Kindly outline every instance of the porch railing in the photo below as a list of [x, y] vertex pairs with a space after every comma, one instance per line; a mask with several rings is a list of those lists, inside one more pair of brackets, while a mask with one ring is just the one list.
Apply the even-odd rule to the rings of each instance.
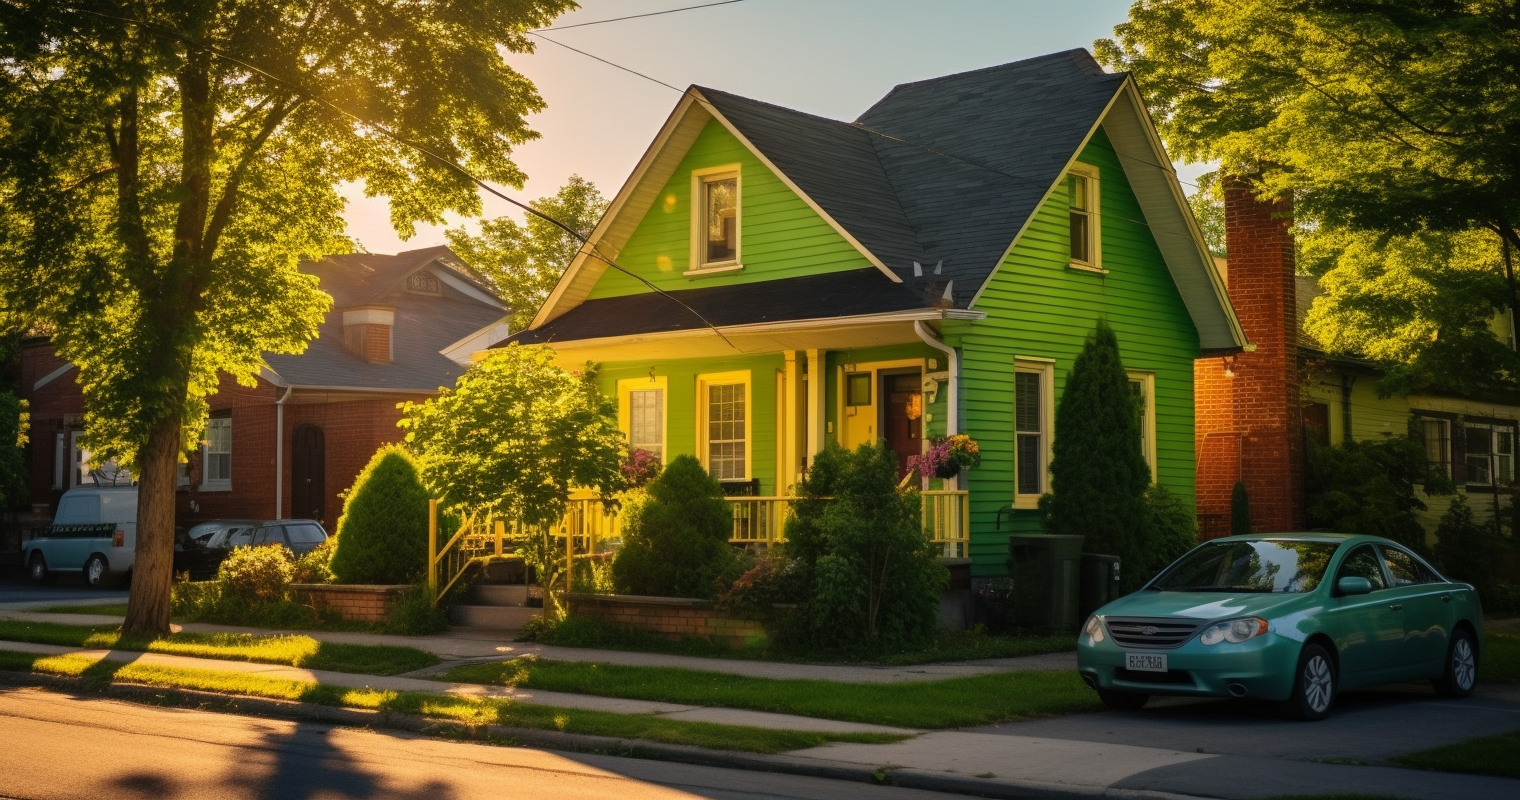
[[[531, 536], [542, 536], [545, 532], [487, 517], [468, 516], [446, 542], [439, 546], [438, 501], [430, 501], [428, 582], [436, 599], [449, 591], [475, 561], [512, 552]], [[568, 581], [575, 560], [589, 558], [618, 547], [622, 543], [619, 516], [606, 510], [598, 496], [592, 492], [575, 492], [567, 502], [565, 515], [546, 532], [565, 541], [565, 566]], [[921, 491], [921, 519], [941, 557], [960, 558], [967, 557], [969, 540], [969, 493], [964, 490]], [[733, 527], [729, 543], [745, 546], [771, 546], [785, 541], [784, 529], [793, 498], [782, 496], [758, 497], [736, 496], [725, 498], [732, 509]]]

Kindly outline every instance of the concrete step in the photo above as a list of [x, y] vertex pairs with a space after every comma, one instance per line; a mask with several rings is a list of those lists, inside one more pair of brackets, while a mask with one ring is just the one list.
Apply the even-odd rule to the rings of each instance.
[[457, 605], [452, 608], [452, 621], [457, 626], [463, 627], [518, 630], [524, 627], [528, 621], [542, 614], [542, 609], [536, 608], [501, 606]]
[[474, 588], [472, 603], [481, 606], [497, 606], [520, 607], [525, 605], [528, 593], [528, 587], [520, 585], [483, 585], [477, 584]]

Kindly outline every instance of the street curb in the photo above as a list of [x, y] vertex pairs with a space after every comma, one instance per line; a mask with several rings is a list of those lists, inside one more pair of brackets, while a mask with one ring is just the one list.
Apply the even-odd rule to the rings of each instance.
[[712, 750], [691, 746], [495, 725], [473, 725], [397, 712], [346, 708], [266, 698], [126, 683], [92, 686], [86, 678], [0, 671], [0, 685], [62, 690], [148, 704], [376, 729], [393, 729], [434, 736], [593, 754], [659, 760], [685, 764], [890, 786], [1005, 800], [1040, 800], [1047, 798], [1138, 800], [1198, 800], [1193, 797], [1160, 792], [971, 778], [926, 770], [833, 763], [803, 757]]

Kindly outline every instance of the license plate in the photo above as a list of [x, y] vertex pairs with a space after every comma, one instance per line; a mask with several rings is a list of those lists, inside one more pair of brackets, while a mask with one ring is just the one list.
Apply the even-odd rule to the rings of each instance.
[[1168, 671], [1167, 660], [1167, 655], [1160, 654], [1126, 653], [1126, 667], [1131, 671], [1164, 672]]

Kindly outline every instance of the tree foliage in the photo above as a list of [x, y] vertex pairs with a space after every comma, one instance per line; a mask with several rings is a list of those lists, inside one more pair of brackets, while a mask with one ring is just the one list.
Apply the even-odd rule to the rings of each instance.
[[1477, 588], [1486, 605], [1490, 605], [1497, 586], [1496, 565], [1502, 562], [1511, 545], [1493, 526], [1479, 521], [1464, 494], [1458, 493], [1438, 524], [1434, 554], [1442, 570], [1448, 577], [1471, 583]]
[[596, 390], [594, 369], [574, 376], [554, 364], [554, 353], [549, 347], [512, 345], [494, 350], [457, 380], [455, 387], [426, 402], [404, 404], [401, 426], [407, 430], [405, 440], [418, 454], [424, 482], [446, 507], [482, 513], [535, 526], [553, 522], [562, 517], [571, 486], [596, 489], [608, 496], [622, 488], [621, 457], [625, 444], [613, 406]]
[[816, 457], [799, 488], [799, 497], [786, 524], [786, 553], [797, 560], [803, 594], [796, 633], [813, 645], [830, 648], [863, 645], [879, 648], [901, 648], [924, 642], [935, 630], [939, 596], [948, 578], [922, 525], [918, 492], [898, 490], [897, 456], [880, 441], [848, 451], [832, 446]]
[[77, 365], [86, 405], [87, 446], [97, 457], [132, 466], [140, 478], [137, 563], [125, 629], [133, 633], [167, 632], [176, 460], [199, 438], [208, 395], [224, 372], [251, 386], [265, 352], [300, 352], [331, 302], [296, 267], [298, 260], [344, 249], [339, 182], [365, 180], [367, 191], [391, 196], [391, 223], [404, 234], [417, 222], [440, 223], [444, 210], [477, 214], [480, 202], [470, 181], [402, 140], [463, 164], [483, 179], [519, 186], [524, 178], [509, 158], [512, 146], [532, 138], [523, 116], [543, 105], [530, 83], [504, 63], [500, 53], [531, 50], [524, 30], [547, 24], [569, 0], [419, 0], [398, 9], [366, 2], [286, 0], [78, 0], [9, 0], [0, 4], [0, 326], [13, 329], [37, 325], [52, 330], [59, 353]]
[[1423, 445], [1403, 436], [1391, 436], [1378, 440], [1345, 442], [1328, 447], [1310, 444], [1306, 488], [1308, 499], [1307, 517], [1311, 526], [1339, 532], [1383, 536], [1426, 555], [1425, 532], [1416, 513], [1427, 508], [1415, 492], [1421, 487], [1433, 495], [1451, 490], [1431, 474]]
[[29, 480], [30, 476], [24, 449], [29, 439], [29, 417], [27, 401], [19, 399], [10, 391], [0, 391], [0, 513], [24, 510], [30, 499]]
[[[1056, 410], [1050, 474], [1051, 492], [1040, 500], [1048, 533], [1086, 536], [1083, 546], [1086, 552], [1117, 555], [1125, 565], [1144, 565], [1154, 532], [1144, 498], [1152, 476], [1142, 450], [1139, 413], [1121, 358], [1116, 334], [1106, 322], [1100, 321], [1072, 366]], [[1147, 577], [1140, 570], [1122, 569], [1126, 589], [1135, 587]]]
[[[1494, 365], [1494, 343], [1480, 329], [1498, 306], [1516, 307], [1518, 291], [1512, 269], [1500, 269], [1492, 259], [1432, 247], [1428, 237], [1483, 233], [1520, 249], [1520, 103], [1520, 15], [1508, 0], [1418, 0], [1399, 2], [1337, 0], [1137, 0], [1112, 39], [1094, 43], [1100, 61], [1134, 73], [1173, 156], [1192, 161], [1219, 160], [1224, 174], [1251, 179], [1262, 197], [1291, 196], [1308, 238], [1328, 233], [1334, 250], [1343, 236], [1413, 237], [1404, 253], [1394, 248], [1387, 270], [1393, 278], [1408, 274], [1407, 253], [1427, 257], [1426, 274], [1406, 283], [1458, 294], [1451, 308], [1437, 309], [1400, 303], [1386, 280], [1376, 279], [1354, 303], [1328, 303], [1318, 310], [1320, 322], [1356, 331], [1363, 306], [1384, 306], [1393, 331], [1359, 331], [1363, 345], [1396, 348], [1420, 329], [1439, 328], [1447, 338], [1438, 349], [1448, 353], [1475, 346], [1456, 360], [1467, 366], [1488, 368], [1477, 379], [1513, 391], [1519, 378], [1513, 356]], [[1361, 293], [1356, 278], [1374, 264], [1375, 251], [1349, 252], [1343, 299]], [[1459, 275], [1430, 280], [1438, 272], [1486, 269], [1505, 283]]]
[[421, 481], [416, 458], [402, 445], [387, 445], [379, 449], [359, 475], [347, 496], [337, 528], [337, 539], [329, 566], [335, 581], [346, 584], [405, 584], [417, 581], [424, 575], [428, 556], [429, 496]]
[[[472, 235], [464, 228], [449, 230], [446, 235], [454, 250], [480, 273], [512, 310], [511, 328], [518, 331], [528, 325], [582, 245], [581, 241], [553, 224], [530, 214], [522, 224], [506, 216], [482, 221], [480, 235]], [[573, 174], [555, 195], [538, 199], [530, 203], [534, 208], [564, 223], [587, 237], [609, 205], [593, 183]]]
[[720, 483], [709, 475], [695, 456], [679, 455], [647, 487], [647, 499], [627, 511], [621, 527], [624, 543], [612, 564], [613, 584], [620, 593], [659, 596], [713, 598], [719, 594], [721, 578], [733, 579], [734, 553], [728, 541], [733, 531], [733, 517]]

